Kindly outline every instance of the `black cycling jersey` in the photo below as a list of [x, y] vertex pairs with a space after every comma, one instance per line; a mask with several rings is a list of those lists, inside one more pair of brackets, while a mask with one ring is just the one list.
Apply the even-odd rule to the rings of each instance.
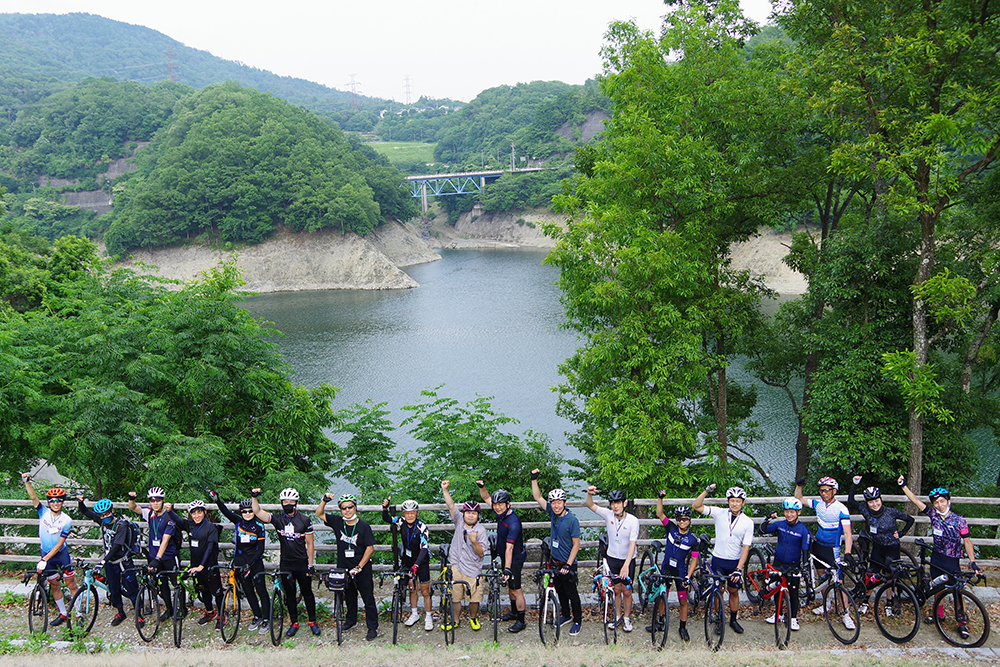
[[523, 536], [521, 523], [519, 517], [514, 511], [509, 509], [505, 515], [498, 517], [497, 536], [498, 553], [505, 562], [506, 544], [513, 544], [512, 565], [524, 564], [527, 555], [523, 543]]
[[100, 526], [105, 552], [103, 558], [106, 563], [114, 563], [127, 559], [130, 555], [132, 532], [132, 526], [127, 522], [115, 516], [115, 522], [109, 526], [103, 522], [98, 514], [86, 506], [83, 501], [78, 501], [79, 510], [82, 515], [92, 520]]
[[270, 513], [270, 523], [275, 527], [280, 546], [280, 566], [308, 565], [308, 554], [305, 537], [313, 535], [313, 531], [310, 519], [303, 513], [296, 511], [293, 515], [289, 516], [281, 512]]
[[265, 551], [266, 541], [264, 524], [255, 517], [245, 520], [239, 515], [228, 509], [220, 500], [216, 500], [221, 513], [233, 522], [235, 531], [234, 539], [235, 551], [233, 562], [233, 566], [247, 566], [261, 560]]
[[191, 566], [203, 565], [207, 568], [218, 564], [219, 546], [219, 527], [205, 519], [200, 525], [191, 520], [178, 518], [177, 525], [189, 535], [188, 545], [190, 550], [190, 562]]
[[[851, 510], [861, 514], [865, 518], [866, 524], [865, 532], [872, 540], [876, 544], [883, 546], [899, 545], [900, 540], [893, 534], [897, 532], [900, 537], [904, 536], [914, 524], [914, 518], [896, 508], [888, 507], [883, 503], [882, 509], [877, 515], [871, 511], [866, 502], [858, 503], [854, 498], [857, 486], [852, 483], [847, 498], [847, 505]], [[903, 521], [905, 525], [901, 528], [897, 528], [897, 521]]]

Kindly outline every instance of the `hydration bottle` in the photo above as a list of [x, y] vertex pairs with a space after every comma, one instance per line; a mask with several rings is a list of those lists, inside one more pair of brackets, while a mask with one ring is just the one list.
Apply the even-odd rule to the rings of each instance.
[[947, 582], [948, 578], [947, 574], [940, 575], [931, 582], [931, 588], [933, 588], [943, 584]]

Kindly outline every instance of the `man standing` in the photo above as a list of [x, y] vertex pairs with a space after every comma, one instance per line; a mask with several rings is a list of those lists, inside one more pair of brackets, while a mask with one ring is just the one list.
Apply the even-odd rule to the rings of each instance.
[[559, 599], [560, 606], [566, 615], [559, 619], [560, 626], [573, 620], [569, 634], [574, 637], [582, 631], [582, 607], [577, 587], [578, 573], [578, 556], [581, 534], [579, 519], [566, 509], [566, 492], [560, 488], [554, 489], [548, 493], [548, 502], [544, 499], [538, 484], [540, 469], [531, 470], [531, 481], [533, 497], [542, 509], [546, 511], [550, 518], [551, 568], [557, 571], [553, 584]]
[[592, 499], [598, 488], [592, 485], [587, 488], [586, 507], [605, 520], [608, 539], [607, 562], [611, 571], [614, 584], [616, 619], [613, 623], [621, 626], [625, 632], [631, 632], [633, 628], [630, 617], [633, 604], [631, 586], [635, 576], [637, 544], [639, 532], [639, 523], [636, 517], [625, 512], [626, 494], [620, 490], [613, 490], [608, 494], [610, 509], [597, 506]]
[[[147, 494], [149, 507], [139, 507], [136, 502], [136, 491], [129, 492], [129, 509], [143, 518], [148, 524], [149, 530], [148, 553], [149, 557], [148, 569], [155, 577], [159, 571], [177, 570], [178, 543], [180, 539], [180, 530], [176, 523], [173, 513], [167, 511], [164, 505], [165, 493], [161, 487], [151, 487]], [[171, 585], [176, 579], [176, 575], [169, 575], [169, 582], [167, 577], [160, 577], [158, 593], [164, 602], [164, 611], [158, 619], [162, 622], [173, 617]]]
[[22, 473], [22, 478], [33, 506], [39, 518], [39, 532], [41, 557], [35, 569], [50, 583], [51, 595], [59, 611], [59, 617], [52, 622], [51, 626], [59, 626], [67, 620], [66, 605], [59, 582], [61, 575], [73, 596], [77, 590], [75, 575], [66, 542], [72, 528], [72, 519], [62, 511], [66, 495], [66, 491], [58, 487], [50, 488], [46, 493], [48, 507], [42, 506], [30, 481], [30, 473]]
[[359, 593], [364, 603], [367, 631], [366, 640], [373, 641], [378, 635], [378, 615], [374, 592], [373, 570], [371, 559], [375, 549], [375, 542], [371, 526], [357, 516], [357, 498], [352, 494], [341, 495], [337, 501], [340, 515], [326, 513], [325, 509], [328, 502], [333, 500], [333, 494], [326, 493], [316, 510], [316, 516], [334, 531], [337, 541], [337, 561], [338, 567], [349, 571], [351, 576], [344, 592], [346, 604], [346, 621], [342, 630], [349, 630], [357, 624]]
[[727, 588], [729, 595], [730, 619], [729, 626], [738, 634], [742, 634], [744, 630], [737, 620], [739, 604], [739, 590], [742, 579], [742, 570], [747, 560], [754, 530], [753, 521], [742, 512], [748, 494], [740, 487], [730, 487], [726, 493], [728, 508], [705, 506], [704, 501], [708, 493], [715, 490], [717, 484], [711, 484], [696, 498], [692, 506], [693, 510], [712, 517], [715, 523], [715, 545], [711, 562], [711, 569], [717, 576], [728, 577]]
[[[488, 537], [486, 529], [479, 523], [480, 515], [480, 504], [472, 500], [464, 503], [461, 509], [457, 508], [449, 492], [450, 480], [442, 480], [441, 485], [444, 498], [455, 527], [449, 554], [453, 572], [452, 580], [465, 582], [466, 586], [455, 586], [453, 590], [453, 612], [455, 624], [458, 624], [463, 600], [468, 593], [469, 599], [469, 617], [470, 627], [475, 631], [480, 630], [481, 625], [478, 619], [478, 612], [483, 596], [483, 586], [479, 579], [483, 568], [483, 560]], [[447, 631], [453, 627], [443, 627]]]
[[524, 545], [520, 519], [511, 507], [511, 494], [502, 488], [490, 495], [485, 486], [485, 482], [481, 479], [476, 482], [485, 503], [492, 508], [498, 519], [497, 532], [497, 545], [502, 551], [503, 576], [508, 587], [511, 604], [511, 610], [500, 619], [506, 621], [516, 621], [507, 629], [512, 633], [517, 633], [525, 629], [525, 597], [522, 589], [521, 574], [527, 555]]
[[[86, 508], [83, 495], [77, 495], [79, 510], [81, 514], [97, 523], [100, 527], [104, 549], [103, 559], [94, 567], [104, 569], [111, 605], [118, 611], [110, 624], [114, 628], [126, 619], [122, 596], [123, 590], [135, 607], [138, 590], [138, 585], [134, 570], [132, 546], [138, 543], [138, 529], [128, 521], [115, 518], [112, 501], [106, 498], [101, 499], [94, 503], [93, 510]], [[145, 620], [140, 617], [136, 622], [144, 624]]]

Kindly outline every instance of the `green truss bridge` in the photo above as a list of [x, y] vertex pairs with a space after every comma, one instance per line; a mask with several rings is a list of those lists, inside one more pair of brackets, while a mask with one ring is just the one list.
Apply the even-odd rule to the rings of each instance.
[[454, 195], [483, 192], [487, 183], [497, 179], [506, 174], [539, 172], [547, 169], [543, 167], [529, 167], [511, 170], [485, 170], [445, 174], [420, 175], [407, 177], [404, 186], [410, 188], [413, 198], [422, 198], [422, 212], [428, 211], [428, 196], [437, 196]]

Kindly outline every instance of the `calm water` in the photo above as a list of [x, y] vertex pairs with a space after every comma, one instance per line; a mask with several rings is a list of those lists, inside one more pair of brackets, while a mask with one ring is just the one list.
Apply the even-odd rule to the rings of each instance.
[[[565, 445], [565, 432], [574, 430], [574, 424], [555, 416], [556, 394], [550, 390], [561, 380], [557, 368], [577, 347], [576, 333], [559, 328], [563, 319], [557, 286], [558, 269], [542, 264], [545, 251], [516, 250], [444, 250], [441, 261], [405, 269], [422, 287], [399, 291], [314, 291], [263, 295], [250, 300], [248, 308], [255, 315], [273, 322], [285, 335], [279, 345], [296, 372], [295, 381], [308, 387], [324, 382], [340, 388], [333, 407], [340, 408], [369, 399], [387, 403], [397, 425], [407, 414], [401, 406], [418, 401], [420, 391], [444, 384], [438, 395], [454, 398], [463, 404], [479, 395], [494, 397], [493, 408], [521, 422], [508, 430], [518, 434], [530, 429], [549, 435], [556, 447], [571, 458], [578, 454]], [[754, 380], [737, 361], [730, 370], [731, 379], [757, 385], [758, 403], [752, 418], [759, 423], [762, 438], [748, 447], [776, 482], [790, 482], [794, 473], [794, 444], [798, 427], [785, 393]], [[998, 464], [995, 448], [984, 442], [984, 479], [995, 479]], [[403, 432], [391, 435], [404, 449], [415, 444]], [[764, 304], [767, 311], [776, 310], [776, 304]]]

